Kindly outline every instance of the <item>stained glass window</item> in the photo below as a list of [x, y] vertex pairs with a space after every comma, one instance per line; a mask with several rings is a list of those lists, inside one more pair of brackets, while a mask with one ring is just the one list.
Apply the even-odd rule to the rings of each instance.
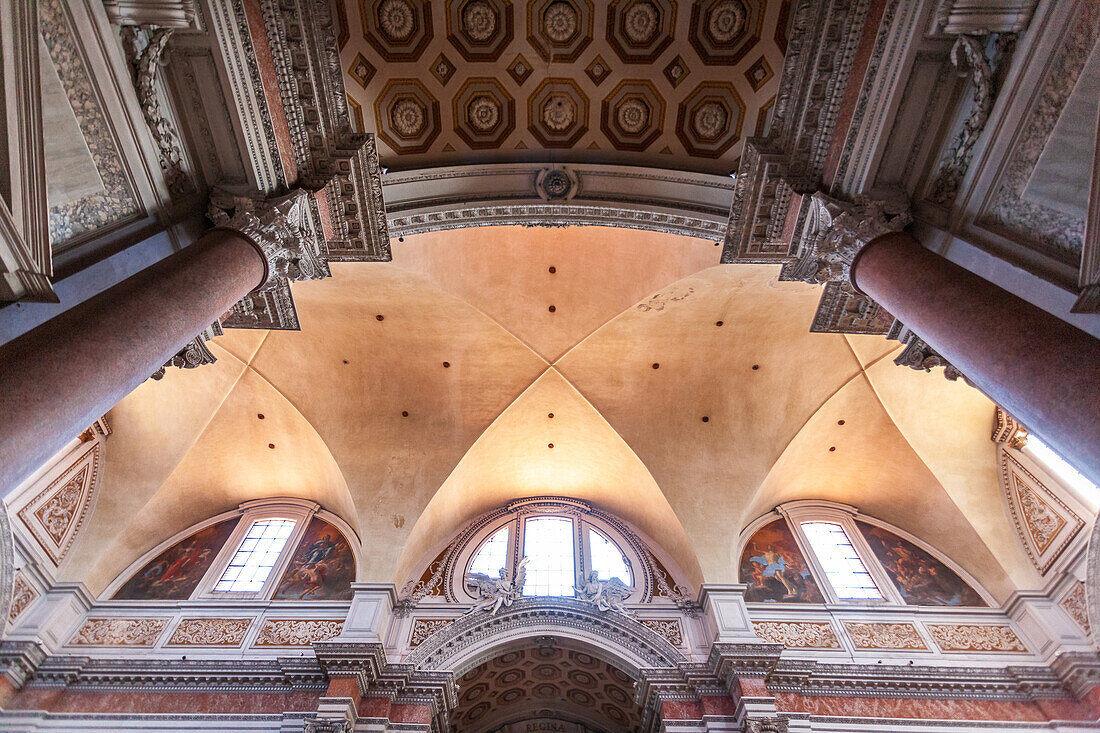
[[849, 539], [843, 528], [838, 524], [831, 522], [803, 522], [801, 528], [839, 599], [882, 599], [883, 597]]
[[589, 529], [589, 545], [591, 553], [591, 569], [598, 573], [598, 578], [602, 580], [609, 580], [614, 577], [619, 578], [626, 586], [632, 583], [630, 569], [618, 547], [600, 533], [593, 529]]
[[295, 520], [281, 519], [265, 519], [254, 522], [213, 589], [217, 592], [256, 592], [260, 591], [283, 549], [296, 524]]
[[523, 590], [524, 596], [571, 596], [575, 595], [574, 586], [577, 582], [575, 564], [575, 545], [572, 519], [563, 517], [541, 517], [527, 519], [525, 524], [523, 553], [529, 560], [526, 571], [526, 580]]

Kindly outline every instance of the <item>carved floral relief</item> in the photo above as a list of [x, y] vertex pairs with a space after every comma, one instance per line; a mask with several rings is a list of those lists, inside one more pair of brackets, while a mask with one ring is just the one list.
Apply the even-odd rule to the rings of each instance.
[[844, 627], [854, 645], [858, 649], [911, 650], [927, 651], [927, 647], [913, 623], [880, 623], [844, 622]]
[[673, 645], [679, 647], [684, 645], [683, 630], [678, 619], [640, 619], [640, 622], [645, 626], [658, 633]]
[[150, 647], [154, 645], [167, 625], [169, 618], [96, 618], [86, 620], [70, 641], [71, 645], [106, 646], [139, 646]]
[[1018, 453], [1002, 448], [998, 450], [1002, 484], [1016, 531], [1029, 558], [1039, 572], [1046, 575], [1085, 525], [1084, 520], [1064, 501], [1017, 458]]
[[414, 621], [409, 643], [409, 647], [415, 647], [419, 645], [436, 632], [450, 625], [455, 619], [416, 619]]
[[240, 646], [252, 622], [252, 618], [183, 618], [173, 632], [166, 646]]
[[763, 621], [754, 621], [753, 626], [755, 633], [766, 642], [782, 644], [788, 647], [797, 648], [838, 649], [842, 647], [829, 622]]
[[982, 624], [956, 625], [928, 624], [927, 628], [936, 644], [943, 652], [1025, 652], [1029, 650], [1009, 626]]
[[1086, 590], [1083, 581], [1074, 584], [1066, 594], [1059, 600], [1059, 604], [1080, 628], [1087, 634], [1091, 631], [1086, 602]]
[[339, 635], [343, 627], [343, 620], [323, 619], [266, 619], [263, 624], [254, 646], [308, 646], [317, 641], [326, 641]]
[[59, 565], [71, 546], [87, 512], [93, 501], [98, 486], [101, 446], [96, 443], [83, 453], [62, 473], [18, 510], [17, 515], [55, 565]]
[[9, 622], [13, 623], [39, 595], [38, 591], [27, 581], [22, 571], [17, 571], [14, 577], [13, 584], [13, 593], [9, 613]]

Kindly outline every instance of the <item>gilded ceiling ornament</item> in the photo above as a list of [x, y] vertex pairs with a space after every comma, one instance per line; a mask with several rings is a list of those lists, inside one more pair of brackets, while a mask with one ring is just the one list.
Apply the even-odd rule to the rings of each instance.
[[570, 97], [564, 94], [553, 94], [548, 97], [543, 105], [542, 113], [542, 120], [546, 127], [555, 132], [562, 132], [566, 130], [576, 121], [576, 105]]
[[463, 29], [471, 40], [479, 42], [485, 42], [492, 38], [497, 28], [498, 21], [496, 13], [489, 3], [484, 0], [475, 0], [466, 5], [462, 14]]
[[699, 137], [708, 140], [718, 138], [726, 129], [728, 124], [729, 116], [725, 108], [716, 101], [708, 101], [696, 108], [692, 122], [693, 128]]
[[474, 129], [481, 132], [491, 132], [500, 121], [501, 113], [499, 105], [497, 101], [485, 95], [480, 95], [471, 100], [467, 108], [467, 120]]
[[416, 138], [424, 129], [426, 122], [426, 111], [423, 105], [411, 97], [403, 97], [395, 100], [390, 110], [390, 118], [393, 130], [403, 137], [410, 138]]
[[715, 5], [710, 11], [707, 18], [707, 31], [714, 40], [721, 43], [728, 43], [735, 40], [744, 31], [747, 14], [743, 4], [734, 0], [728, 0]]
[[641, 45], [650, 42], [658, 30], [660, 23], [660, 12], [650, 3], [644, 2], [633, 5], [626, 13], [624, 17], [624, 31], [628, 39], [635, 44]]
[[643, 100], [636, 98], [631, 98], [624, 101], [618, 108], [616, 112], [616, 117], [618, 125], [623, 131], [629, 134], [640, 134], [648, 124], [650, 113], [649, 109]]
[[566, 43], [577, 33], [579, 21], [576, 9], [567, 2], [553, 2], [548, 6], [543, 14], [543, 31], [547, 38], [556, 43]]
[[403, 41], [408, 39], [414, 30], [415, 11], [406, 0], [384, 0], [378, 7], [377, 16], [380, 30], [392, 41]]

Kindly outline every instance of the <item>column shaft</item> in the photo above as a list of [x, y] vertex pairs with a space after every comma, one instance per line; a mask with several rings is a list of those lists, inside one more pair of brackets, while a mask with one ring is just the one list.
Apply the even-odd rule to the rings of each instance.
[[884, 235], [869, 242], [852, 265], [852, 282], [927, 342], [1000, 405], [1094, 481], [1100, 484], [1100, 341], [1082, 331], [921, 246], [913, 236], [903, 232]]
[[257, 248], [245, 238], [227, 229], [214, 229], [188, 247], [0, 347], [0, 498], [10, 492], [60, 449], [144, 381], [196, 335], [229, 310], [234, 303], [262, 282], [266, 266]]

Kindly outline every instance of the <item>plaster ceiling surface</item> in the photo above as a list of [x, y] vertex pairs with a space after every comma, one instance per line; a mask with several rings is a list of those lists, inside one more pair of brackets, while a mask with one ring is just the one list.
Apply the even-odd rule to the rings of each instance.
[[724, 174], [736, 169], [745, 138], [760, 133], [769, 120], [785, 52], [790, 0], [704, 0], [690, 3], [671, 0], [535, 0], [515, 3], [505, 0], [344, 0], [336, 3], [342, 66], [353, 119], [364, 130], [377, 131], [382, 162], [395, 170], [459, 164], [551, 159], [639, 165]]
[[989, 434], [994, 408], [971, 389], [891, 364], [892, 342], [809, 332], [820, 291], [807, 283], [778, 282], [776, 266], [718, 265], [713, 242], [620, 229], [488, 227], [411, 236], [394, 246], [392, 263], [335, 263], [332, 279], [293, 284], [303, 331], [230, 331], [213, 342], [219, 362], [144, 384], [115, 408], [104, 479], [105, 490], [85, 536], [99, 548], [66, 569], [66, 575], [100, 590], [141, 553], [199, 520], [261, 496], [298, 496], [315, 500], [344, 518], [364, 541], [362, 580], [405, 583], [467, 522], [511, 499], [548, 493], [583, 498], [623, 518], [657, 546], [685, 582], [736, 582], [736, 545], [742, 527], [783, 500], [824, 497], [850, 503], [926, 540], [957, 561], [998, 597], [1006, 597], [1026, 560], [1007, 550], [1008, 518], [987, 509], [999, 497]]
[[564, 720], [588, 725], [597, 730], [618, 731], [635, 731], [641, 728], [641, 711], [634, 703], [634, 680], [626, 672], [607, 662], [578, 650], [542, 646], [505, 652], [462, 675], [457, 681], [461, 692], [451, 716], [455, 729], [472, 733], [493, 730], [506, 723], [533, 718]]

